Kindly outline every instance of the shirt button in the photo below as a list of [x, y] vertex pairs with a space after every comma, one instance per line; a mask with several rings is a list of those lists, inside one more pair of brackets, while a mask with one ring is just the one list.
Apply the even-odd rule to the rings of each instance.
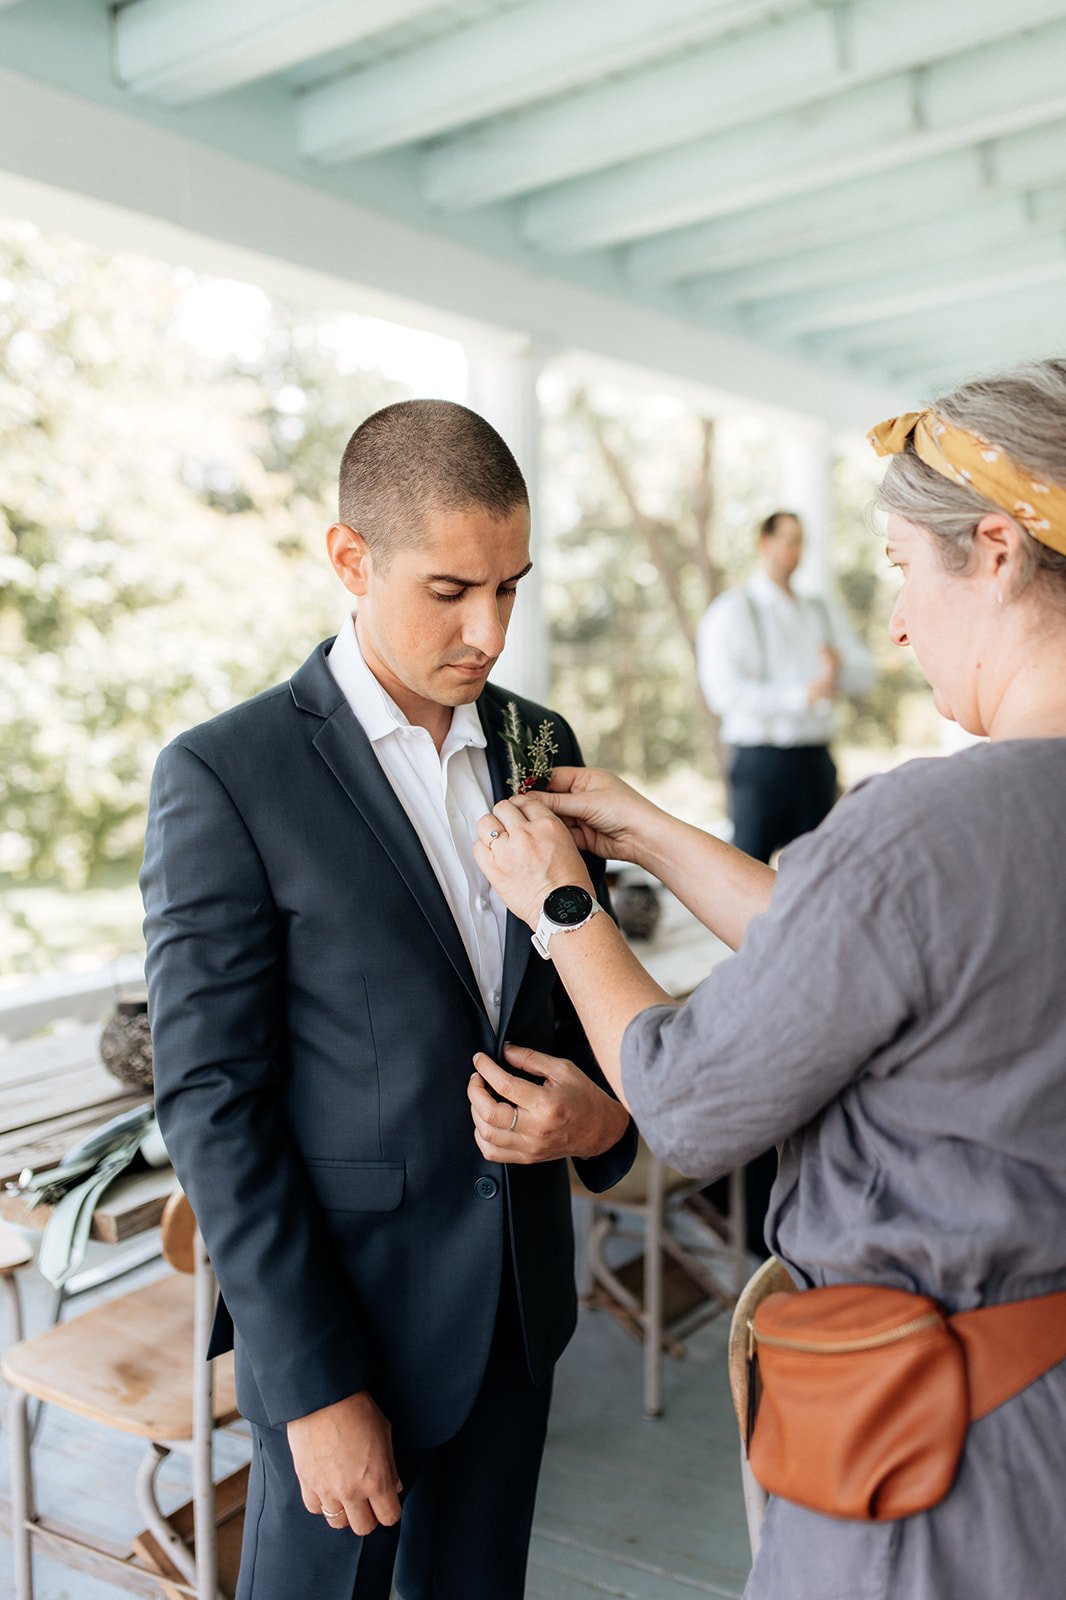
[[497, 989], [493, 994], [492, 998], [495, 1005], [499, 1005], [502, 998], [501, 992]]
[[475, 1183], [475, 1191], [480, 1198], [489, 1199], [494, 1198], [498, 1191], [498, 1183], [494, 1178], [487, 1176], [482, 1176]]
[[486, 896], [482, 896], [479, 901], [479, 906], [482, 911], [488, 911], [490, 908], [490, 899]]

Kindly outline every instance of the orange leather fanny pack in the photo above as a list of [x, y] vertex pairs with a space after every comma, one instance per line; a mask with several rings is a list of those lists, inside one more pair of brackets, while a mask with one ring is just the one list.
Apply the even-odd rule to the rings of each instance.
[[1066, 1357], [1066, 1291], [947, 1316], [932, 1298], [890, 1288], [852, 1285], [768, 1295], [748, 1323], [748, 1455], [754, 1477], [769, 1492], [834, 1517], [878, 1521], [900, 1518], [930, 1508], [946, 1495], [955, 1477], [970, 1422], [983, 1417]]

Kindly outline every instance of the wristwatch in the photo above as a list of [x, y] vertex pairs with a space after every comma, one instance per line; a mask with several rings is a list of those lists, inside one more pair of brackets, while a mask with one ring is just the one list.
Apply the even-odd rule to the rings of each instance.
[[549, 893], [544, 902], [536, 928], [532, 936], [533, 947], [544, 960], [550, 959], [549, 943], [554, 934], [576, 930], [604, 909], [587, 890], [579, 886], [569, 885], [557, 888]]

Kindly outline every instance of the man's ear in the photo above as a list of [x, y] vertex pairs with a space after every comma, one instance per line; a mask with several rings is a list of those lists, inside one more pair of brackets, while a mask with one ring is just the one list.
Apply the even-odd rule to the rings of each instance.
[[362, 596], [367, 592], [372, 564], [371, 554], [363, 535], [344, 523], [335, 523], [327, 530], [326, 539], [327, 549], [333, 568], [344, 585], [353, 595]]

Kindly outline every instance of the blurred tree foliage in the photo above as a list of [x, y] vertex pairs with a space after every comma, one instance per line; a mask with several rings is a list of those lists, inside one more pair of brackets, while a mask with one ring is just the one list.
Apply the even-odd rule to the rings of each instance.
[[[546, 596], [553, 638], [553, 696], [583, 732], [589, 760], [652, 781], [682, 766], [713, 776], [719, 772], [718, 734], [697, 687], [694, 640], [699, 616], [719, 591], [743, 579], [754, 567], [757, 523], [780, 502], [774, 434], [766, 423], [749, 416], [724, 415], [711, 423], [669, 396], [637, 397], [603, 385], [591, 391], [559, 375], [545, 385], [545, 514], [554, 534], [546, 553]], [[895, 590], [868, 513], [879, 468], [860, 446], [843, 452], [836, 466], [835, 558], [840, 595], [852, 625], [874, 651], [881, 672], [873, 694], [843, 709], [844, 737], [856, 742], [887, 746], [897, 740], [900, 704], [922, 682], [916, 668], [887, 644], [887, 622]]]
[[376, 373], [343, 374], [318, 322], [274, 305], [253, 337], [217, 356], [189, 335], [186, 312], [199, 282], [191, 273], [141, 258], [109, 256], [69, 240], [45, 238], [22, 224], [0, 227], [0, 873], [10, 881], [50, 881], [76, 887], [128, 874], [139, 860], [148, 781], [157, 748], [177, 731], [288, 675], [313, 641], [332, 629], [341, 613], [339, 590], [322, 553], [322, 531], [333, 517], [336, 467], [347, 435], [367, 413], [403, 394]]

